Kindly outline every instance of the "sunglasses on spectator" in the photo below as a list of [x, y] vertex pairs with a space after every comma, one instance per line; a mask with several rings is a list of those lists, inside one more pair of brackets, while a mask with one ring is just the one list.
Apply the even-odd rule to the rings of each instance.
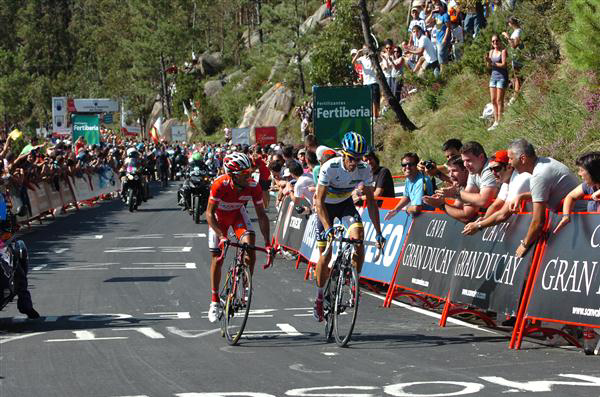
[[405, 167], [412, 167], [417, 165], [417, 163], [411, 162], [407, 163], [403, 163], [400, 165], [404, 168]]
[[502, 171], [505, 167], [505, 165], [496, 165], [498, 166], [490, 167], [490, 170], [495, 173]]

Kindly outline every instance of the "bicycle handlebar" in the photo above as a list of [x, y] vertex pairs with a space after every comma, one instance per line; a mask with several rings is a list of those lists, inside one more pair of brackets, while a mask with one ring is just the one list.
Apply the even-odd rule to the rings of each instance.
[[[328, 238], [326, 247], [323, 253], [323, 256], [329, 255], [331, 252], [333, 241], [338, 239], [342, 242], [353, 244], [376, 245], [371, 242], [358, 239], [347, 238], [342, 236], [348, 231], [344, 225], [336, 225], [331, 228], [331, 232], [332, 232]], [[375, 262], [380, 258], [383, 248], [384, 247], [379, 247], [375, 256], [373, 260]]]
[[226, 253], [228, 247], [230, 246], [238, 248], [242, 248], [244, 250], [250, 250], [259, 251], [263, 252], [267, 254], [267, 262], [261, 268], [265, 269], [269, 268], [272, 264], [275, 254], [275, 249], [273, 248], [267, 249], [267, 247], [262, 247], [253, 245], [246, 243], [239, 243], [233, 242], [228, 239], [222, 240], [222, 244], [220, 243], [219, 245], [221, 249], [221, 255], [217, 259], [218, 262], [222, 261]]

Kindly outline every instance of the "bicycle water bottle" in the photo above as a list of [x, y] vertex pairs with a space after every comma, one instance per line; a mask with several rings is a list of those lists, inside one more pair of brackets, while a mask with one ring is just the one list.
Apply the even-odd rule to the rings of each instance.
[[584, 348], [584, 353], [587, 355], [593, 355], [594, 353], [595, 344], [594, 343], [596, 334], [593, 328], [585, 327], [587, 328], [584, 328], [583, 336]]

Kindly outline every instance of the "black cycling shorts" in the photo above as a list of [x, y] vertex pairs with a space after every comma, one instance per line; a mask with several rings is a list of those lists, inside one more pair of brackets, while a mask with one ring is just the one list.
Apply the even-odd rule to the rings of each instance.
[[[360, 215], [357, 210], [351, 197], [340, 203], [334, 204], [325, 203], [325, 207], [327, 211], [329, 222], [332, 226], [335, 219], [336, 218], [341, 221], [345, 217], [349, 217], [348, 224], [348, 228], [357, 227], [363, 227], [362, 220]], [[320, 218], [317, 215], [317, 222], [316, 226], [317, 230], [317, 246], [325, 247], [326, 240], [322, 239], [322, 235], [325, 230]]]

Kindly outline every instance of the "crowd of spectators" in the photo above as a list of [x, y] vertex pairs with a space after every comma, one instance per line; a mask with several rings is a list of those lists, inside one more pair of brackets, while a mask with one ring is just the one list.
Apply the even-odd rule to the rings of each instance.
[[[407, 93], [403, 93], [403, 76], [409, 72], [420, 75], [429, 70], [437, 77], [442, 76], [449, 62], [461, 60], [465, 42], [471, 42], [487, 24], [487, 18], [498, 9], [514, 10], [516, 0], [413, 0], [408, 28], [408, 38], [396, 46], [390, 37], [384, 41], [377, 55], [383, 73], [392, 94], [400, 100]], [[496, 34], [492, 40], [490, 51], [486, 54], [483, 61], [491, 72], [489, 85], [491, 102], [494, 109], [494, 121], [489, 130], [497, 128], [504, 108], [505, 94], [510, 82], [513, 86], [514, 92], [507, 105], [513, 104], [521, 90], [522, 82], [521, 70], [523, 66], [523, 37], [521, 25], [517, 17], [511, 16], [506, 22], [512, 33], [506, 31]], [[368, 49], [365, 45], [362, 49], [351, 49], [352, 64], [356, 73], [357, 79], [355, 83], [370, 86], [373, 93], [373, 115], [376, 120], [379, 116], [382, 103], [381, 90], [375, 76], [375, 68], [368, 54]]]

